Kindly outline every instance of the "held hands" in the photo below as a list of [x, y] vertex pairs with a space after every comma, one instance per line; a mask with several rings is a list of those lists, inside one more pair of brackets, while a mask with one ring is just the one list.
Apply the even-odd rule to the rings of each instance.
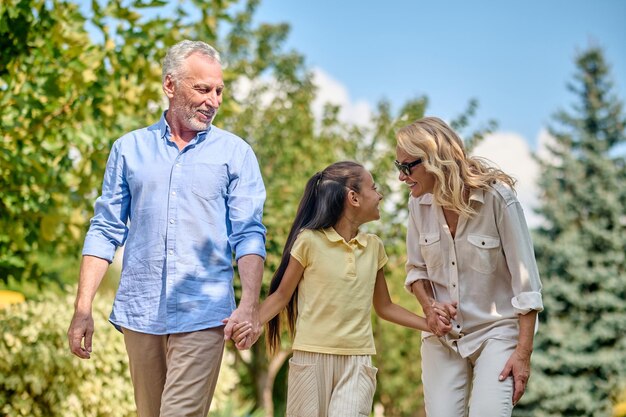
[[456, 318], [457, 308], [456, 302], [450, 303], [437, 302], [433, 300], [430, 305], [430, 308], [424, 310], [426, 317], [427, 323], [432, 333], [439, 337], [445, 336], [452, 328], [451, 320]]
[[241, 350], [246, 349], [247, 338], [252, 332], [252, 324], [248, 322], [234, 323], [230, 319], [226, 318], [222, 322], [227, 325], [230, 321], [232, 324], [232, 332], [230, 338], [234, 342], [237, 349]]
[[[259, 313], [258, 304], [251, 304], [249, 305], [240, 305], [232, 314], [229, 318], [223, 320], [223, 323], [226, 325], [224, 329], [224, 339], [227, 340], [233, 339], [238, 350], [242, 350], [249, 349], [258, 339], [262, 330], [259, 318]], [[251, 328], [242, 336], [240, 334], [246, 330], [242, 326], [237, 328], [240, 332], [238, 341], [235, 337], [237, 336], [235, 327], [246, 323]]]

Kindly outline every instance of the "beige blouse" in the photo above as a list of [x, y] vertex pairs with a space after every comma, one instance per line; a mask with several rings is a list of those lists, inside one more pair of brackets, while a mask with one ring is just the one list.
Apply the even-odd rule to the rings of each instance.
[[[457, 318], [452, 322], [453, 330], [442, 339], [465, 357], [474, 353], [487, 338], [518, 340], [518, 317], [533, 310], [542, 311], [541, 284], [535, 260], [533, 246], [520, 203], [511, 189], [503, 183], [496, 183], [486, 190], [473, 190], [470, 195], [470, 204], [478, 213], [472, 217], [459, 216], [456, 234], [453, 239], [445, 220], [442, 208], [434, 202], [432, 194], [410, 199], [407, 239], [406, 289], [411, 292], [411, 284], [418, 280], [430, 280], [435, 299], [444, 302], [457, 301]], [[423, 339], [433, 333], [423, 332]]]

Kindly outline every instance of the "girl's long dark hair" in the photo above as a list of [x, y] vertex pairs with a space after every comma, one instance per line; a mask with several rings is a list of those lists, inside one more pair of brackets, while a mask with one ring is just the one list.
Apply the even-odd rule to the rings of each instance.
[[[356, 162], [342, 161], [333, 164], [312, 176], [307, 183], [294, 220], [284, 247], [280, 264], [271, 281], [268, 295], [274, 293], [278, 288], [289, 263], [291, 250], [298, 235], [303, 229], [321, 229], [333, 226], [338, 222], [343, 211], [348, 190], [360, 191], [361, 179], [365, 168]], [[273, 354], [280, 346], [280, 317], [282, 313], [277, 315], [267, 323], [266, 337], [269, 353]], [[298, 291], [297, 287], [286, 307], [286, 313], [290, 336], [294, 336], [297, 314], [297, 297]]]

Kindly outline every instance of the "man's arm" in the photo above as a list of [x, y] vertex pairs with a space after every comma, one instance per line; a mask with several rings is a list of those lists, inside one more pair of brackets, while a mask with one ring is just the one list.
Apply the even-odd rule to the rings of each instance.
[[109, 264], [107, 260], [93, 256], [85, 255], [82, 260], [80, 270], [79, 283], [76, 300], [74, 306], [74, 314], [67, 333], [70, 349], [72, 353], [82, 359], [89, 359], [92, 351], [92, 336], [94, 332], [94, 324], [92, 314], [92, 304], [98, 288], [107, 271]]
[[262, 331], [259, 315], [259, 302], [260, 290], [262, 282], [264, 260], [261, 256], [255, 255], [245, 255], [238, 259], [238, 268], [242, 286], [242, 296], [238, 308], [232, 313], [224, 330], [224, 336], [225, 340], [229, 340], [232, 335], [233, 326], [238, 323], [245, 322], [249, 322], [252, 326], [252, 331], [247, 337], [246, 341], [241, 347], [241, 349], [249, 349], [258, 339]]

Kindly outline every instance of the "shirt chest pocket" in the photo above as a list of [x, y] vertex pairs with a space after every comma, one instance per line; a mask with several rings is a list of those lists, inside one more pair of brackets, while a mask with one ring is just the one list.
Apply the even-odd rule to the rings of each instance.
[[421, 253], [426, 264], [427, 269], [431, 270], [440, 267], [443, 263], [440, 238], [440, 233], [422, 233], [419, 238], [419, 244]]
[[481, 273], [488, 274], [492, 273], [497, 267], [498, 258], [501, 246], [499, 237], [475, 234], [469, 234], [468, 239], [470, 251], [470, 255], [469, 264], [471, 268]]
[[225, 165], [202, 163], [195, 163], [192, 168], [192, 192], [196, 195], [207, 200], [213, 200], [225, 194], [228, 185], [226, 169]]

